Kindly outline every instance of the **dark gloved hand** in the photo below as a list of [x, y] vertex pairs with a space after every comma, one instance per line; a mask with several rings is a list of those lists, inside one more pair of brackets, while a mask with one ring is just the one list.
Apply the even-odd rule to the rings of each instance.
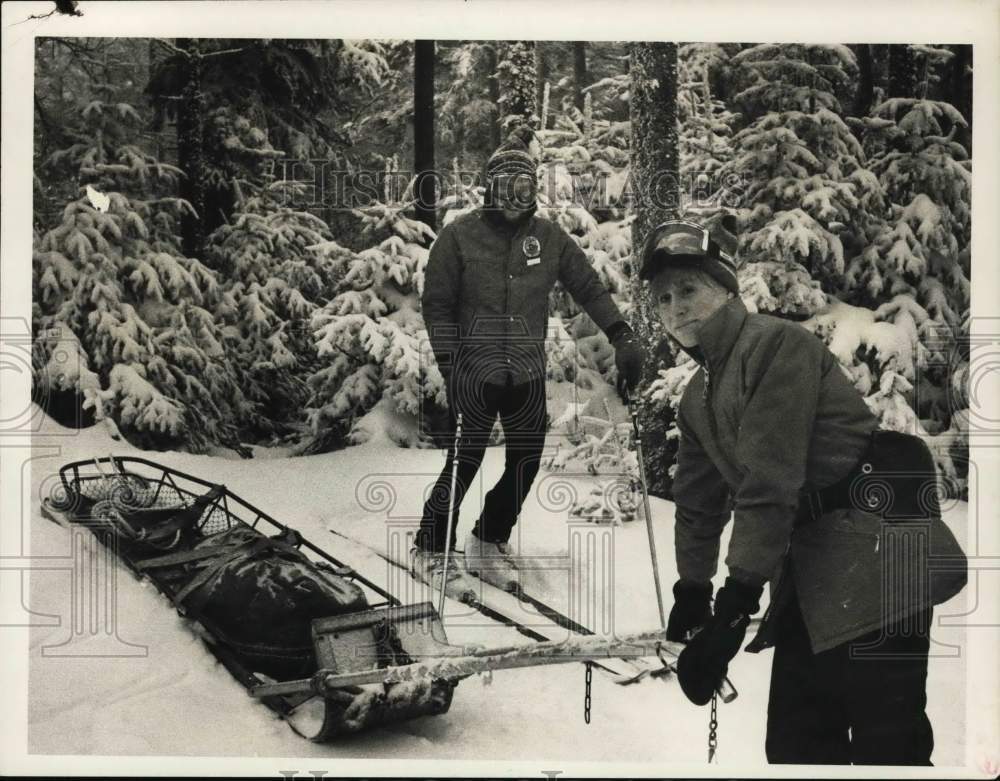
[[442, 409], [435, 407], [429, 408], [423, 417], [425, 424], [425, 431], [436, 448], [447, 450], [453, 446], [456, 427], [456, 404], [455, 377], [449, 366], [447, 370], [439, 366], [444, 382], [444, 388], [446, 400], [446, 407]]
[[674, 642], [687, 642], [692, 631], [700, 628], [708, 622], [712, 615], [711, 605], [712, 589], [711, 583], [703, 584], [681, 579], [676, 582], [673, 587], [674, 603], [669, 616], [666, 633], [666, 640]]
[[623, 320], [611, 326], [608, 333], [609, 340], [615, 350], [615, 361], [618, 374], [617, 390], [623, 401], [627, 400], [627, 394], [633, 394], [641, 379], [643, 364], [643, 355], [634, 332]]
[[727, 673], [729, 663], [739, 650], [744, 639], [751, 615], [759, 609], [759, 600], [764, 587], [750, 585], [728, 577], [725, 584], [716, 594], [714, 614], [702, 630], [698, 632], [682, 651], [677, 662], [677, 677], [683, 691], [691, 702], [697, 705], [704, 705], [710, 701], [713, 694]]

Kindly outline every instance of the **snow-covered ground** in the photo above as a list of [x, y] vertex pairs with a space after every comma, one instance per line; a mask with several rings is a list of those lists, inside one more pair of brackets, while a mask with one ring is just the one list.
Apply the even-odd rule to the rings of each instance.
[[[31, 630], [29, 673], [28, 752], [46, 754], [423, 759], [531, 760], [558, 768], [561, 761], [649, 762], [653, 774], [666, 763], [689, 763], [692, 774], [705, 769], [708, 710], [688, 704], [674, 680], [649, 680], [624, 688], [597, 672], [593, 678], [593, 723], [583, 723], [584, 668], [578, 664], [509, 670], [461, 682], [449, 713], [384, 728], [330, 745], [306, 743], [232, 680], [162, 596], [118, 567], [115, 607], [118, 637], [135, 648], [84, 632], [74, 642], [75, 652], [115, 649], [123, 656], [54, 656], [44, 648], [67, 643], [70, 623]], [[327, 531], [329, 527], [370, 545], [384, 544], [387, 530], [415, 525], [425, 489], [442, 467], [443, 451], [398, 448], [376, 437], [364, 445], [316, 457], [237, 459], [173, 453], [145, 453], [146, 458], [219, 482], [302, 533], [378, 583], [395, 576], [369, 549], [344, 542]], [[42, 517], [39, 506], [61, 464], [82, 458], [139, 453], [134, 447], [112, 440], [102, 426], [71, 433], [48, 420], [37, 436], [32, 470], [31, 555], [70, 556], [70, 532]], [[729, 671], [741, 697], [719, 709], [719, 762], [765, 767], [764, 732], [771, 652], [738, 655]], [[614, 628], [621, 631], [654, 628], [658, 623], [645, 527], [641, 521], [613, 529]], [[589, 491], [587, 480], [542, 472], [522, 515], [517, 541], [522, 554], [565, 555], [571, 535], [605, 529], [571, 523], [560, 491], [572, 484]], [[940, 766], [965, 764], [965, 656], [932, 658], [928, 683], [929, 711], [935, 730], [934, 764]], [[451, 642], [501, 645], [525, 640], [520, 635], [452, 604], [446, 622]], [[70, 617], [71, 583], [68, 571], [32, 571], [29, 607], [40, 614]], [[672, 551], [673, 504], [652, 498], [663, 585], [667, 593], [676, 576]], [[503, 448], [489, 449], [480, 478], [461, 509], [459, 541], [475, 521], [479, 499], [503, 470]], [[532, 572], [534, 587], [565, 607], [567, 571]], [[951, 507], [946, 517], [962, 543], [966, 538], [966, 506]], [[936, 641], [957, 646], [965, 640], [962, 628], [934, 627]], [[937, 614], [961, 614], [965, 598], [962, 593]], [[391, 494], [379, 493], [381, 485], [392, 485]]]

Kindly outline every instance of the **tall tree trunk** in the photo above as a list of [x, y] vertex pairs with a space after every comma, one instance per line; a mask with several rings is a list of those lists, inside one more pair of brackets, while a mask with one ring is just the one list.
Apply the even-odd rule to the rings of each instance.
[[[646, 355], [654, 356], [665, 333], [642, 282], [638, 278], [638, 266], [643, 244], [650, 230], [664, 220], [678, 215], [679, 203], [677, 104], [677, 44], [658, 43], [635, 43], [630, 46], [630, 88], [631, 155], [630, 166], [635, 203], [635, 220], [632, 226], [632, 262], [630, 284], [633, 303], [632, 325], [640, 340]], [[643, 429], [643, 448], [646, 459], [645, 467], [650, 493], [661, 498], [670, 498], [671, 483], [668, 470], [677, 449], [666, 441], [665, 433], [672, 421], [670, 415], [656, 414], [645, 400], [639, 406], [639, 419]], [[656, 362], [649, 359], [644, 369], [643, 386], [656, 376]]]
[[869, 44], [869, 48], [872, 57], [873, 85], [874, 96], [873, 103], [878, 104], [888, 96], [889, 51], [891, 47], [887, 44]]
[[417, 197], [416, 217], [436, 231], [435, 193], [434, 100], [435, 41], [431, 40], [416, 40], [414, 48], [414, 168], [416, 176], [415, 193]]
[[958, 128], [956, 132], [956, 140], [963, 144], [971, 156], [972, 132], [972, 78], [970, 70], [972, 63], [972, 46], [967, 44], [959, 44], [951, 47], [955, 54], [951, 62], [948, 95], [945, 99], [950, 101], [961, 113], [968, 124], [968, 128]]
[[537, 119], [537, 112], [535, 102], [537, 81], [532, 41], [511, 41], [501, 44], [501, 55], [498, 69], [500, 81], [500, 94], [501, 134], [505, 135], [516, 126], [523, 124], [535, 126]]
[[[158, 60], [158, 47], [155, 38], [148, 38], [147, 43], [146, 60], [147, 64], [145, 84], [148, 84], [151, 76], [157, 66]], [[168, 162], [164, 159], [163, 140], [161, 129], [158, 127], [154, 133], [153, 138], [153, 142], [155, 146], [155, 157], [158, 162]]]
[[488, 87], [489, 101], [497, 112], [496, 121], [491, 124], [490, 153], [501, 144], [501, 122], [503, 115], [500, 99], [499, 58], [498, 48], [501, 42], [485, 45], [485, 52], [488, 75]]
[[[549, 78], [549, 66], [542, 40], [534, 43], [534, 60], [536, 76], [535, 105], [538, 116], [542, 119], [544, 98], [545, 85]], [[540, 129], [545, 129], [539, 122]]]
[[917, 64], [907, 44], [891, 44], [889, 48], [889, 97], [896, 97], [911, 98], [916, 96], [918, 81]]
[[870, 44], [858, 44], [855, 49], [859, 65], [859, 80], [853, 108], [854, 117], [865, 117], [871, 109], [874, 95], [874, 76], [872, 52]]
[[586, 45], [586, 41], [573, 41], [573, 89], [574, 105], [581, 113], [584, 109], [584, 95], [583, 90], [588, 84], [587, 64]]
[[203, 139], [204, 97], [201, 85], [201, 52], [199, 39], [177, 39], [176, 47], [186, 53], [180, 99], [178, 104], [177, 127], [178, 165], [184, 174], [180, 186], [180, 196], [191, 204], [196, 214], [185, 212], [181, 220], [182, 249], [185, 255], [203, 260], [204, 235], [205, 191], [206, 174]]

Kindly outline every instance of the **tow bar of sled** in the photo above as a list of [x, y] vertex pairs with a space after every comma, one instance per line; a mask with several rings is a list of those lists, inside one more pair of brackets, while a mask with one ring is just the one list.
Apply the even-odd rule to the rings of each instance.
[[[320, 619], [313, 622], [313, 633], [321, 668], [310, 678], [256, 686], [250, 692], [257, 697], [310, 692], [324, 697], [342, 689], [369, 684], [391, 685], [444, 679], [456, 680], [487, 671], [576, 662], [605, 658], [668, 656], [676, 659], [683, 645], [665, 641], [663, 629], [613, 638], [578, 636], [564, 640], [491, 648], [468, 649], [447, 644], [441, 623], [432, 604], [427, 602], [411, 606], [368, 611], [362, 614]], [[416, 660], [408, 664], [382, 668], [372, 667], [373, 656], [365, 650], [378, 647], [373, 631], [377, 628], [383, 632], [387, 626], [400, 640], [403, 650]]]

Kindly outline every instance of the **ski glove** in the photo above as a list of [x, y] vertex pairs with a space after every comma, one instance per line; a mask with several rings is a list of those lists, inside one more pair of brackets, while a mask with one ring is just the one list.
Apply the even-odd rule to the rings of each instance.
[[740, 649], [750, 622], [750, 616], [758, 610], [763, 587], [751, 585], [738, 581], [730, 576], [716, 594], [714, 614], [702, 630], [695, 635], [682, 651], [677, 662], [677, 676], [683, 692], [691, 702], [697, 705], [707, 704], [727, 673], [728, 664]]
[[703, 584], [681, 579], [676, 582], [673, 587], [674, 603], [669, 616], [666, 633], [666, 640], [674, 642], [686, 642], [692, 633], [706, 624], [712, 616], [711, 604], [712, 588], [710, 583]]
[[453, 446], [456, 432], [458, 403], [458, 395], [456, 385], [456, 381], [460, 379], [451, 367], [446, 368], [439, 366], [444, 382], [444, 388], [447, 405], [447, 409], [440, 414], [429, 412], [426, 416], [426, 431], [434, 446], [439, 449], [450, 450]]
[[615, 351], [615, 361], [618, 374], [617, 390], [623, 401], [627, 399], [626, 390], [630, 395], [640, 383], [643, 365], [643, 356], [636, 337], [630, 326], [622, 320], [611, 326], [606, 333]]

